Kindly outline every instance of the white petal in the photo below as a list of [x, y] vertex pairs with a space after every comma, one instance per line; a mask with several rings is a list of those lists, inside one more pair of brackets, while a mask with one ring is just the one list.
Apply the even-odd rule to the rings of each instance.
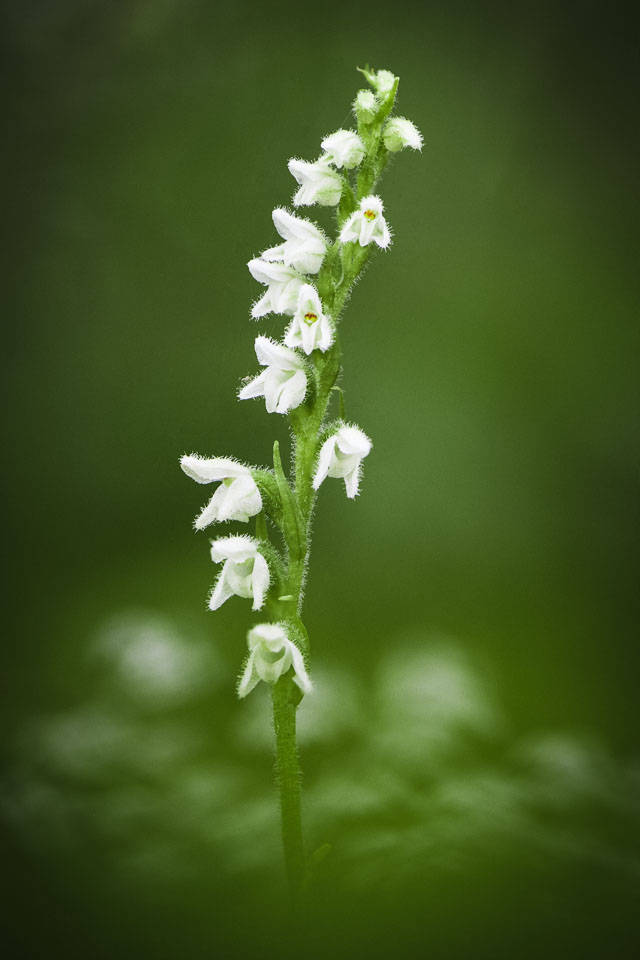
[[256, 554], [258, 543], [254, 538], [248, 536], [238, 535], [216, 539], [211, 546], [211, 559], [217, 563], [230, 559], [237, 563], [243, 562]]
[[268, 368], [268, 374], [264, 383], [264, 392], [266, 409], [268, 413], [272, 413], [276, 410], [280, 397], [282, 384], [277, 371], [272, 368]]
[[359, 487], [360, 469], [360, 462], [358, 462], [351, 471], [344, 478], [347, 498], [355, 498], [358, 492]]
[[225, 487], [219, 487], [198, 516], [194, 523], [195, 530], [200, 530], [205, 529], [210, 524], [219, 520], [218, 510], [220, 500], [219, 491]]
[[305, 666], [303, 657], [299, 649], [292, 641], [288, 641], [292, 661], [295, 675], [294, 681], [305, 694], [312, 692], [312, 683], [307, 673]]
[[258, 319], [266, 315], [271, 312], [271, 299], [269, 291], [268, 289], [261, 298], [252, 305], [251, 315], [254, 319]]
[[270, 575], [267, 562], [261, 553], [256, 553], [252, 577], [253, 599], [252, 610], [260, 610], [264, 603], [264, 599], [270, 583]]
[[247, 265], [254, 279], [265, 285], [269, 285], [273, 283], [283, 282], [291, 278], [293, 271], [282, 263], [272, 262], [267, 262], [259, 258], [253, 258]]
[[317, 490], [328, 474], [331, 461], [333, 457], [336, 440], [335, 434], [326, 440], [322, 446], [319, 456], [316, 471], [313, 480], [313, 489]]
[[272, 217], [275, 227], [282, 238], [288, 241], [298, 241], [317, 240], [326, 243], [323, 233], [315, 224], [308, 220], [294, 216], [287, 211], [281, 208], [276, 208], [273, 212]]
[[255, 340], [255, 350], [257, 358], [260, 364], [274, 366], [279, 369], [286, 371], [292, 369], [296, 369], [302, 366], [302, 360], [295, 352], [282, 345], [275, 342], [268, 337], [260, 336]]
[[239, 400], [256, 398], [264, 395], [264, 381], [267, 375], [267, 371], [262, 371], [260, 374], [251, 380], [242, 387], [238, 394]]
[[317, 345], [320, 350], [324, 352], [330, 347], [333, 342], [334, 337], [332, 328], [328, 317], [323, 316], [320, 322], [320, 336], [319, 334]]
[[351, 214], [345, 223], [340, 234], [340, 241], [343, 243], [356, 241], [359, 237], [359, 226], [358, 224], [359, 216], [358, 212]]
[[256, 658], [255, 662], [256, 670], [263, 681], [271, 684], [276, 682], [291, 666], [292, 661], [288, 646], [284, 646], [278, 659], [274, 660], [269, 656], [270, 652], [262, 645], [256, 649]]
[[228, 599], [232, 596], [234, 592], [228, 581], [227, 574], [226, 563], [218, 578], [210, 595], [209, 602], [209, 607], [212, 611], [218, 609]]
[[366, 457], [370, 452], [372, 445], [371, 441], [361, 429], [344, 423], [338, 430], [335, 436], [339, 447], [342, 452], [346, 454], [354, 454], [361, 458]]
[[259, 677], [254, 667], [255, 651], [252, 651], [248, 657], [244, 671], [238, 685], [237, 694], [240, 699], [246, 697], [255, 687], [259, 681]]
[[363, 213], [366, 209], [370, 209], [379, 214], [383, 213], [384, 206], [381, 198], [376, 195], [370, 195], [360, 200], [360, 209]]
[[249, 632], [247, 638], [249, 649], [254, 649], [259, 643], [264, 643], [266, 647], [274, 652], [278, 650], [284, 643], [287, 639], [287, 634], [281, 623], [262, 623], [254, 626]]
[[317, 320], [311, 325], [304, 320], [300, 320], [299, 322], [301, 337], [301, 344], [305, 354], [310, 355], [316, 346], [316, 338], [319, 321]]
[[247, 523], [250, 517], [260, 512], [262, 505], [261, 495], [253, 478], [249, 476], [236, 479], [229, 485], [221, 485], [214, 496], [219, 495], [218, 510], [218, 520], [222, 522], [228, 520], [235, 520]]
[[285, 255], [285, 244], [281, 244], [268, 249], [262, 252], [261, 259], [268, 262], [283, 262]]
[[190, 477], [200, 483], [207, 483], [250, 474], [248, 467], [230, 458], [203, 458], [196, 454], [182, 456], [180, 463], [183, 471]]
[[307, 378], [304, 370], [299, 370], [283, 385], [279, 401], [275, 411], [284, 415], [288, 410], [297, 408], [303, 401], [306, 395], [307, 383]]
[[376, 238], [376, 242], [380, 248], [385, 249], [388, 247], [391, 241], [391, 234], [385, 219], [381, 216], [380, 221], [380, 235]]
[[283, 341], [285, 345], [291, 348], [299, 347], [301, 343], [298, 324], [294, 318], [285, 332], [285, 335]]

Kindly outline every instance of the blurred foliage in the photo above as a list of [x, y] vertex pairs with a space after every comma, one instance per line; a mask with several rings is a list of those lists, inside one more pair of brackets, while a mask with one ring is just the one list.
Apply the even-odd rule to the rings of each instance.
[[331, 8], [176, 0], [32, 0], [3, 6], [2, 57], [8, 131], [4, 146], [7, 233], [4, 342], [6, 605], [7, 690], [2, 700], [7, 760], [2, 792], [18, 956], [65, 955], [232, 956], [251, 945], [268, 956], [284, 911], [265, 697], [235, 704], [233, 684], [243, 656], [249, 610], [238, 600], [211, 617], [204, 600], [216, 573], [190, 523], [204, 499], [176, 466], [184, 451], [267, 462], [274, 437], [286, 443], [285, 423], [233, 398], [239, 379], [254, 370], [253, 337], [281, 332], [280, 318], [253, 325], [247, 314], [256, 290], [245, 261], [275, 241], [269, 211], [292, 195], [288, 156], [316, 157], [321, 136], [344, 124], [365, 61], [401, 75], [399, 107], [426, 135], [422, 156], [398, 156], [381, 186], [395, 241], [355, 290], [342, 331], [347, 412], [375, 440], [358, 502], [347, 502], [340, 483], [325, 483], [320, 496], [306, 609], [318, 688], [301, 717], [309, 843], [334, 845], [318, 872], [316, 904], [303, 935], [306, 951], [506, 956], [571, 952], [628, 955], [637, 893], [637, 673], [638, 335], [636, 58], [631, 25], [601, 4], [345, 4]]

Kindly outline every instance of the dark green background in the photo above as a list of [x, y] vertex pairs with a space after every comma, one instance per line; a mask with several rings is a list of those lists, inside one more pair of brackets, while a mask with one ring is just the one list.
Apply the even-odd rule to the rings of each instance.
[[[3, 813], [13, 956], [275, 956], [284, 951], [361, 956], [626, 956], [632, 953], [638, 889], [637, 588], [638, 439], [637, 188], [635, 32], [625, 8], [599, 4], [218, 4], [195, 0], [6, 3], [3, 14], [3, 89], [7, 98], [4, 311], [5, 656]], [[319, 872], [312, 912], [297, 931], [286, 918], [264, 690], [237, 705], [233, 688], [251, 618], [248, 605], [233, 599], [214, 617], [204, 606], [215, 573], [204, 536], [189, 528], [207, 493], [180, 474], [177, 457], [191, 450], [267, 464], [274, 436], [286, 442], [284, 420], [233, 398], [241, 377], [256, 370], [252, 340], [258, 331], [280, 335], [282, 317], [254, 325], [247, 314], [258, 291], [244, 264], [275, 241], [269, 211], [289, 202], [294, 187], [285, 160], [316, 157], [321, 137], [345, 124], [365, 61], [400, 74], [399, 110], [425, 133], [424, 153], [398, 156], [380, 187], [395, 244], [373, 264], [353, 295], [342, 329], [347, 412], [374, 440], [359, 501], [347, 502], [341, 483], [329, 480], [320, 492], [306, 610], [318, 690], [303, 743], [309, 845], [335, 845]], [[128, 672], [125, 649], [146, 630], [187, 659], [183, 686], [167, 675], [145, 687], [145, 662]]]

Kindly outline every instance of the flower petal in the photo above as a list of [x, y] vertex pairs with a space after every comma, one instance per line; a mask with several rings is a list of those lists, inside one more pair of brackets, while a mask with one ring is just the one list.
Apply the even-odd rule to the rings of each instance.
[[289, 648], [295, 675], [294, 681], [305, 694], [311, 693], [313, 688], [312, 683], [307, 673], [302, 654], [296, 645], [292, 641], [288, 641]]
[[331, 435], [323, 444], [319, 455], [315, 474], [313, 480], [313, 489], [317, 490], [328, 474], [335, 447], [336, 439], [335, 435]]
[[270, 574], [268, 565], [266, 559], [258, 552], [255, 556], [255, 562], [252, 577], [253, 599], [252, 610], [259, 610], [263, 606], [266, 593], [269, 587], [270, 581]]
[[256, 398], [264, 395], [264, 381], [268, 371], [262, 371], [261, 373], [244, 385], [238, 393], [239, 400]]
[[220, 608], [226, 600], [233, 596], [234, 592], [228, 581], [226, 568], [225, 564], [210, 594], [208, 605], [210, 610], [214, 611]]
[[180, 466], [187, 475], [199, 483], [207, 483], [250, 474], [249, 468], [231, 458], [203, 458], [196, 454], [182, 456], [180, 460]]
[[236, 563], [240, 563], [250, 558], [255, 556], [259, 542], [252, 537], [244, 535], [235, 535], [216, 539], [211, 545], [211, 558], [214, 562], [218, 563], [224, 560], [232, 560]]
[[242, 675], [238, 684], [237, 695], [241, 699], [247, 696], [255, 687], [258, 683], [260, 679], [254, 666], [255, 656], [255, 650], [250, 653], [248, 658]]
[[297, 408], [304, 400], [307, 388], [307, 378], [304, 370], [300, 370], [285, 382], [281, 390], [280, 399], [276, 408], [276, 412], [283, 414], [289, 410]]

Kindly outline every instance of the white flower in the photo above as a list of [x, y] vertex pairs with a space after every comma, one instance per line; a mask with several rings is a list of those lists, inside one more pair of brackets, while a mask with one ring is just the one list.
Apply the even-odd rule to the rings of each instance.
[[360, 164], [366, 151], [363, 142], [354, 131], [341, 129], [323, 140], [321, 145], [326, 154], [329, 161], [339, 168], [352, 169]]
[[396, 81], [395, 75], [390, 71], [382, 69], [373, 75], [373, 79], [371, 81], [379, 95], [384, 96], [391, 92]]
[[196, 454], [182, 456], [180, 463], [183, 470], [190, 478], [201, 484], [222, 481], [213, 496], [196, 519], [194, 525], [197, 530], [203, 529], [212, 523], [230, 520], [247, 521], [262, 510], [262, 502], [261, 495], [248, 467], [229, 458], [203, 458]]
[[270, 263], [256, 257], [247, 264], [252, 276], [259, 282], [267, 286], [266, 294], [253, 305], [251, 313], [253, 318], [257, 319], [271, 312], [278, 314], [292, 314], [295, 309], [300, 288], [304, 282], [304, 278], [292, 268], [281, 263]]
[[372, 241], [384, 249], [390, 244], [391, 238], [388, 226], [383, 215], [383, 204], [380, 198], [376, 196], [367, 196], [360, 201], [360, 209], [351, 215], [345, 223], [340, 234], [340, 239], [342, 243], [359, 241], [360, 246], [364, 247]]
[[217, 539], [211, 544], [211, 558], [215, 563], [225, 562], [209, 598], [209, 609], [216, 610], [229, 598], [234, 595], [254, 600], [252, 609], [257, 610], [263, 606], [265, 597], [270, 581], [269, 569], [266, 560], [259, 551], [259, 542], [252, 537], [240, 535]]
[[344, 478], [347, 496], [353, 499], [358, 493], [361, 462], [370, 452], [372, 445], [370, 440], [358, 427], [342, 423], [334, 434], [325, 441], [321, 448], [313, 481], [313, 488], [317, 490], [326, 477]]
[[286, 266], [302, 273], [315, 274], [320, 270], [327, 246], [326, 238], [320, 229], [314, 224], [307, 220], [295, 217], [283, 209], [278, 208], [273, 211], [272, 217], [276, 229], [285, 242], [262, 253], [262, 260], [270, 262], [277, 261], [282, 261]]
[[301, 404], [305, 397], [307, 381], [303, 360], [298, 353], [263, 336], [258, 336], [255, 341], [255, 350], [258, 362], [267, 368], [244, 386], [238, 394], [240, 400], [264, 396], [268, 413], [276, 412], [283, 414]]
[[296, 159], [291, 159], [288, 164], [289, 171], [299, 184], [300, 188], [294, 196], [293, 200], [294, 206], [311, 205], [317, 203], [324, 206], [334, 206], [339, 203], [343, 184], [341, 176], [334, 171], [325, 158], [321, 158], [315, 162], [311, 163]]
[[300, 288], [297, 306], [291, 323], [286, 332], [284, 339], [285, 345], [292, 348], [299, 347], [308, 355], [315, 349], [326, 351], [331, 345], [333, 341], [333, 334], [329, 317], [323, 313], [321, 301], [316, 289], [312, 284], [305, 284]]
[[238, 686], [238, 697], [245, 698], [261, 680], [272, 685], [293, 666], [294, 672], [293, 682], [305, 693], [310, 693], [312, 689], [311, 681], [306, 671], [303, 658], [299, 649], [288, 637], [283, 624], [258, 624], [249, 631], [247, 640], [250, 654]]
[[369, 124], [374, 117], [378, 109], [379, 104], [375, 96], [372, 91], [365, 89], [361, 89], [358, 93], [354, 101], [353, 106], [354, 111], [359, 120]]
[[410, 120], [400, 117], [394, 117], [388, 121], [384, 129], [383, 138], [386, 148], [391, 152], [396, 152], [406, 147], [410, 147], [415, 150], [421, 150], [423, 145], [423, 139], [422, 135], [417, 128]]

